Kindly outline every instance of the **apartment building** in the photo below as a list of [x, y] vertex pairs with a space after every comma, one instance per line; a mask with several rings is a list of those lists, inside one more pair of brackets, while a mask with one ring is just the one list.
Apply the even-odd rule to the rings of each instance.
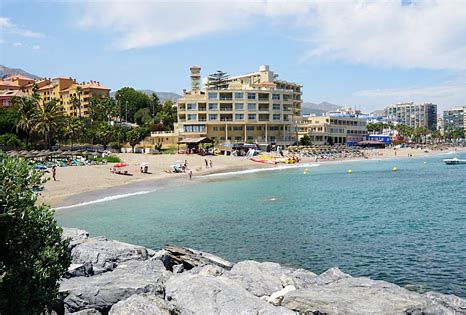
[[[62, 105], [66, 113], [71, 116], [87, 116], [89, 113], [89, 100], [94, 97], [97, 98], [109, 96], [110, 89], [103, 86], [98, 81], [93, 81], [77, 83], [75, 79], [68, 77], [58, 77], [52, 79], [48, 78], [36, 80], [18, 75], [12, 75], [0, 81], [0, 90], [18, 90], [28, 95], [32, 95], [35, 87], [40, 97], [40, 105], [55, 99]], [[73, 105], [73, 98], [79, 99], [81, 105], [80, 108]]]
[[394, 105], [387, 106], [385, 109], [387, 120], [391, 122], [403, 124], [413, 128], [425, 127], [431, 130], [436, 130], [437, 126], [437, 105], [432, 103], [416, 104], [412, 102], [406, 103], [398, 103]]
[[464, 112], [465, 108], [461, 107], [462, 108], [454, 108], [446, 110], [443, 113], [443, 130], [445, 131], [459, 129], [464, 129], [466, 125], [465, 124], [465, 118]]
[[309, 136], [312, 144], [320, 145], [329, 144], [342, 144], [359, 142], [365, 139], [368, 135], [367, 128], [367, 120], [364, 116], [362, 118], [356, 115], [331, 113], [324, 116], [305, 116], [298, 124], [298, 133], [299, 139], [305, 135]]
[[264, 143], [284, 145], [291, 144], [297, 140], [296, 121], [300, 119], [302, 88], [300, 84], [279, 80], [274, 72], [270, 70], [268, 65], [262, 65], [257, 72], [226, 78], [221, 88], [213, 87], [205, 80], [205, 88], [201, 90], [201, 80], [200, 67], [191, 67], [191, 91], [184, 91], [184, 96], [177, 101], [178, 122], [175, 127], [178, 134], [183, 137], [208, 137], [218, 143], [228, 142], [233, 143], [243, 142], [254, 143]]

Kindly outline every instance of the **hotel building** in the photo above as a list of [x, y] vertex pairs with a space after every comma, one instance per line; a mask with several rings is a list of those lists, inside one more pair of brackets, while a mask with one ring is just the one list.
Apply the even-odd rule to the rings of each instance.
[[[20, 75], [12, 75], [0, 81], [0, 90], [17, 90], [28, 95], [32, 95], [35, 86], [40, 97], [40, 105], [55, 99], [62, 105], [66, 113], [71, 116], [77, 116], [80, 114], [84, 117], [89, 114], [89, 99], [94, 98], [109, 97], [110, 89], [102, 86], [96, 81], [77, 83], [76, 80], [69, 77], [59, 77], [51, 79], [42, 79], [36, 80]], [[72, 101], [74, 97], [80, 100], [80, 109], [76, 108]]]
[[398, 103], [394, 105], [387, 106], [385, 109], [387, 118], [387, 120], [391, 122], [403, 124], [413, 128], [423, 127], [427, 128], [431, 130], [436, 130], [437, 126], [437, 105], [432, 103], [416, 104], [412, 102], [406, 103]]
[[226, 78], [222, 88], [215, 88], [206, 80], [205, 88], [201, 89], [201, 80], [200, 67], [191, 67], [191, 91], [184, 91], [184, 96], [177, 101], [177, 108], [178, 122], [175, 127], [175, 132], [181, 137], [209, 137], [217, 143], [233, 142], [264, 143], [286, 145], [292, 144], [297, 138], [296, 121], [300, 119], [301, 111], [301, 85], [278, 79], [276, 74], [270, 70], [269, 66], [263, 65], [255, 72]]
[[466, 115], [465, 117], [464, 112], [465, 108], [452, 108], [454, 109], [445, 110], [443, 113], [443, 130], [445, 131], [459, 129], [464, 129], [466, 125], [465, 122]]
[[336, 113], [332, 113], [324, 116], [308, 116], [306, 117], [298, 123], [298, 134], [300, 139], [305, 135], [309, 136], [312, 144], [318, 145], [333, 144], [342, 144], [359, 142], [363, 140], [367, 137], [367, 119], [359, 117], [357, 115]]

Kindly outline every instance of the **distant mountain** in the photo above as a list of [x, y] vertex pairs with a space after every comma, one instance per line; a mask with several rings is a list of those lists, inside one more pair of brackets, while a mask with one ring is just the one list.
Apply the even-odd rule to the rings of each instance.
[[19, 68], [11, 68], [1, 65], [0, 66], [0, 78], [4, 78], [10, 75], [21, 75], [34, 79], [40, 79], [40, 77], [36, 75], [29, 73]]
[[370, 114], [377, 116], [385, 116], [385, 110], [375, 110]]
[[342, 107], [342, 106], [334, 104], [327, 102], [322, 102], [318, 104], [310, 102], [303, 102], [301, 107], [301, 111], [303, 115], [314, 114], [318, 116], [322, 115], [327, 112], [330, 111], [334, 111]]
[[[146, 90], [137, 90], [144, 93], [148, 95], [151, 95], [152, 93], [156, 93], [162, 103], [168, 100], [171, 100], [172, 102], [176, 102], [178, 99], [182, 97], [182, 96], [176, 93], [170, 92], [158, 92], [148, 89], [144, 89]], [[116, 92], [117, 91], [112, 91], [110, 94], [111, 97], [114, 97]]]

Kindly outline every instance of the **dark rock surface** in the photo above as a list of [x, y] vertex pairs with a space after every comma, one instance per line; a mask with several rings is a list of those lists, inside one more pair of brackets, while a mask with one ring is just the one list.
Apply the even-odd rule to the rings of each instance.
[[86, 231], [75, 229], [64, 229], [64, 237], [70, 237], [73, 261], [60, 286], [60, 292], [63, 297], [60, 310], [55, 310], [59, 314], [161, 314], [165, 315], [208, 314], [394, 314], [466, 314], [466, 300], [453, 295], [446, 295], [435, 292], [420, 294], [387, 282], [361, 277], [352, 277], [337, 268], [332, 268], [319, 275], [303, 269], [296, 269], [269, 262], [244, 261], [234, 264], [211, 254], [191, 249], [168, 245], [157, 252], [143, 247], [110, 240], [103, 237], [90, 237]]

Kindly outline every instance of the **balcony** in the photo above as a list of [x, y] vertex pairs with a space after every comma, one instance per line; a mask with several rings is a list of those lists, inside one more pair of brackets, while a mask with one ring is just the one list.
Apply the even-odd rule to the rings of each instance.
[[259, 97], [259, 101], [263, 101], [268, 102], [269, 100], [268, 96], [267, 98], [263, 98]]
[[220, 97], [220, 100], [223, 101], [231, 101], [232, 99], [232, 97]]
[[225, 122], [231, 122], [234, 120], [231, 118], [221, 118], [220, 121]]
[[231, 107], [224, 107], [222, 108], [221, 106], [220, 111], [226, 112], [224, 111], [233, 111], [233, 108]]

